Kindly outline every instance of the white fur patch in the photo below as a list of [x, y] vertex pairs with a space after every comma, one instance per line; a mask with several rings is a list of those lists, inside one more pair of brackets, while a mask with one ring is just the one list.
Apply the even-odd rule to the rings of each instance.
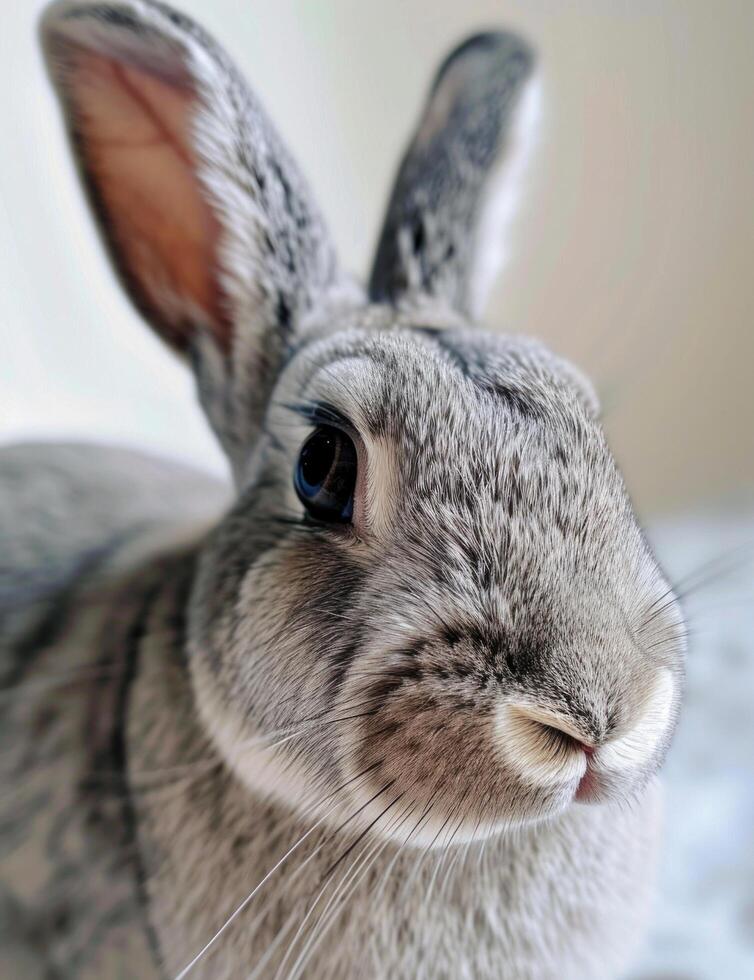
[[385, 439], [369, 439], [367, 447], [368, 463], [365, 484], [366, 508], [366, 519], [371, 530], [378, 536], [387, 532], [392, 523], [395, 504], [398, 464], [395, 459], [393, 446]]
[[642, 714], [638, 722], [623, 736], [600, 747], [596, 754], [599, 764], [599, 769], [608, 772], [620, 772], [639, 769], [649, 761], [655, 753], [670, 724], [674, 702], [675, 686], [671, 673], [667, 670], [661, 670], [648, 697]]
[[489, 292], [500, 270], [507, 260], [510, 227], [520, 206], [525, 183], [524, 175], [540, 133], [543, 108], [542, 84], [538, 76], [526, 86], [516, 110], [511, 131], [502, 150], [500, 161], [488, 179], [477, 228], [474, 254], [475, 258], [470, 286], [471, 312], [475, 317], [481, 314]]

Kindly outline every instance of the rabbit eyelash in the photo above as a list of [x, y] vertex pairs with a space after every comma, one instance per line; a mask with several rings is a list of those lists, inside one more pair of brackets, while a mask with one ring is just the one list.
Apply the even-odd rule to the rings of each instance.
[[284, 403], [282, 407], [294, 413], [314, 426], [322, 425], [335, 427], [348, 432], [353, 432], [355, 428], [352, 422], [338, 409], [330, 403], [318, 400]]

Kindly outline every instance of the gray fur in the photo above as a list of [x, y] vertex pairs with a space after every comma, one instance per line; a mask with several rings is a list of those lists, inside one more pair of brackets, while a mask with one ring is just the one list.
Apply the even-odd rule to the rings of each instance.
[[[263, 263], [247, 233], [241, 187], [258, 215], [259, 189], [246, 181], [249, 156], [268, 146], [279, 174], [292, 166], [277, 141], [259, 134], [260, 109], [214, 44], [183, 17], [147, 0], [55, 5], [45, 19], [46, 47], [64, 65], [70, 32], [156, 69], [168, 57], [167, 75], [200, 69], [206, 50], [220, 77], [199, 115], [227, 128], [219, 145], [249, 144], [207, 192], [216, 207], [224, 185], [226, 242], [218, 254], [234, 304], [230, 353], [198, 322], [173, 322], [167, 338], [194, 351], [200, 389], [235, 469], [236, 497], [221, 518], [222, 492], [183, 470], [99, 449], [15, 449], [0, 455], [6, 609], [3, 656], [13, 684], [2, 694], [5, 782], [1, 869], [2, 964], [9, 975], [176, 976], [189, 964], [194, 977], [542, 978], [615, 976], [634, 956], [647, 918], [659, 822], [656, 778], [675, 724], [683, 678], [683, 628], [677, 603], [640, 530], [599, 424], [594, 393], [576, 369], [532, 340], [474, 331], [462, 318], [480, 190], [499, 144], [527, 49], [508, 35], [470, 41], [446, 61], [434, 94], [461, 58], [451, 111], [430, 110], [436, 151], [404, 160], [372, 279], [372, 292], [386, 302], [367, 304], [324, 256], [322, 232], [287, 235], [289, 217], [261, 208], [275, 247]], [[300, 407], [327, 403], [348, 419], [358, 449], [360, 478], [353, 526], [334, 528], [306, 523], [290, 479], [299, 448], [311, 427]], [[403, 217], [423, 205], [429, 269], [449, 241], [458, 246], [431, 275], [414, 279], [394, 247]], [[283, 254], [304, 278], [286, 279], [285, 295], [296, 298], [283, 326], [268, 304], [251, 308], [242, 295], [279, 296], [284, 274], [271, 256]], [[196, 130], [206, 168], [216, 158], [200, 118]], [[68, 77], [52, 68], [66, 102]], [[581, 743], [592, 747], [587, 781]], [[495, 97], [504, 107], [487, 125]], [[579, 786], [592, 803], [573, 802]]]
[[513, 33], [486, 33], [469, 38], [445, 59], [435, 78], [420, 124], [400, 167], [378, 245], [369, 287], [370, 297], [376, 301], [425, 301], [428, 297], [463, 313], [476, 313], [474, 298], [470, 293], [473, 266], [478, 261], [476, 233], [485, 194], [497, 158], [503, 153], [522, 89], [532, 73], [534, 58], [527, 44]]

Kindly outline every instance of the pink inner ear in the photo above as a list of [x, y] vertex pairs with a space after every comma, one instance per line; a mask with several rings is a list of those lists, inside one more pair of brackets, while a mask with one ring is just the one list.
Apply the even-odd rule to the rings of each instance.
[[230, 346], [230, 326], [217, 283], [217, 247], [221, 229], [218, 221], [204, 197], [191, 144], [191, 124], [196, 95], [191, 85], [170, 83], [147, 71], [76, 45], [67, 51], [69, 95], [84, 166], [115, 260], [137, 305], [170, 344], [183, 350], [197, 325], [207, 325], [224, 350]]

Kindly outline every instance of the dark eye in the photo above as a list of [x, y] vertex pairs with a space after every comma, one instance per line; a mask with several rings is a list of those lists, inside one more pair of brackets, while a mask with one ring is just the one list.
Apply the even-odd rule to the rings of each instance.
[[352, 521], [354, 496], [357, 472], [357, 454], [352, 440], [340, 430], [332, 427], [320, 426], [309, 437], [301, 448], [294, 475], [294, 483], [297, 494], [311, 516], [320, 521], [345, 523]]

